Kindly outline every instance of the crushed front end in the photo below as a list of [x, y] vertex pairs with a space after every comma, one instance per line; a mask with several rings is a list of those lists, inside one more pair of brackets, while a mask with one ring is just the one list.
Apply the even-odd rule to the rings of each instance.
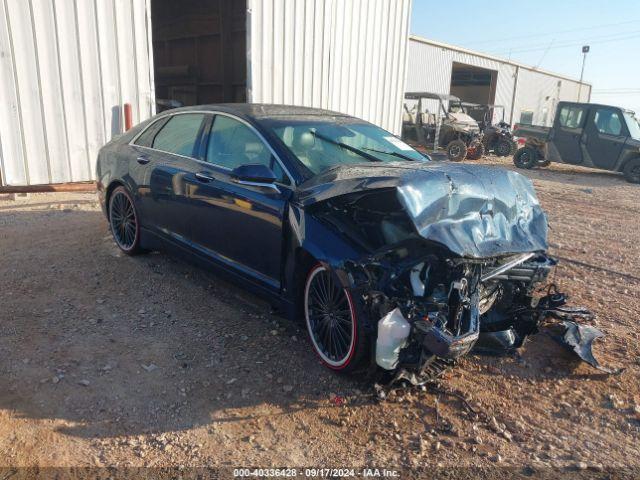
[[466, 259], [447, 256], [445, 250], [427, 255], [412, 265], [400, 269], [392, 268], [392, 273], [376, 280], [385, 287], [367, 294], [368, 318], [379, 318], [375, 349], [376, 363], [382, 368], [393, 373], [394, 379], [404, 378], [414, 384], [423, 383], [440, 374], [446, 366], [475, 348], [491, 352], [508, 351], [519, 347], [526, 336], [536, 331], [540, 319], [535, 292], [545, 281], [556, 261], [541, 253], [520, 254], [488, 259]]
[[[298, 233], [299, 244], [328, 265], [363, 306], [372, 340], [373, 362], [395, 379], [405, 379], [415, 384], [424, 383], [440, 373], [446, 366], [472, 350], [496, 353], [517, 349], [529, 334], [534, 333], [548, 313], [563, 303], [565, 297], [539, 293], [556, 263], [547, 253], [547, 220], [529, 180], [519, 174], [501, 169], [459, 164], [403, 164], [343, 167], [332, 171], [305, 186], [297, 197], [304, 212], [293, 230]], [[309, 240], [321, 237], [321, 246]]]

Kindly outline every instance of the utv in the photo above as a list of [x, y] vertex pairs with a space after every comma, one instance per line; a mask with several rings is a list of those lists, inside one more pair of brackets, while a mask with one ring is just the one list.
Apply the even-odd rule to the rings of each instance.
[[[466, 113], [478, 122], [482, 136], [482, 142], [485, 153], [492, 152], [497, 156], [509, 156], [514, 154], [517, 148], [517, 145], [513, 138], [510, 125], [504, 121], [504, 106], [489, 104], [479, 104], [463, 102], [462, 105]], [[499, 123], [493, 124], [494, 115], [499, 109], [502, 113]]]
[[[405, 101], [402, 134], [402, 139], [408, 143], [428, 148], [432, 146], [435, 151], [438, 147], [445, 149], [449, 160], [458, 161], [468, 158], [472, 160], [479, 159], [484, 153], [484, 149], [480, 139], [480, 130], [477, 122], [464, 112], [460, 98], [451, 95], [439, 94], [424, 92], [410, 92], [405, 94], [405, 100], [416, 100], [417, 104], [411, 110]], [[435, 114], [428, 111], [424, 106], [423, 100], [429, 100], [438, 102]], [[445, 108], [445, 102], [449, 101], [449, 109]]]
[[559, 102], [553, 125], [549, 127], [517, 124], [514, 130], [516, 136], [526, 139], [525, 146], [516, 151], [513, 162], [517, 167], [527, 169], [546, 166], [553, 162], [564, 163], [623, 173], [628, 182], [640, 184], [640, 124], [632, 111], [606, 105], [566, 102]]

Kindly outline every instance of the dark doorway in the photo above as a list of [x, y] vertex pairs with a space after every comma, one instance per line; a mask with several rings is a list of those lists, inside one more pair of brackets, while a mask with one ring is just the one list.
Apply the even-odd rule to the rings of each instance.
[[458, 97], [465, 102], [484, 104], [494, 104], [498, 72], [497, 71], [454, 62], [452, 69], [451, 86], [450, 93]]
[[151, 6], [155, 86], [158, 112], [176, 106], [228, 102], [246, 102], [247, 59], [246, 48], [246, 0], [153, 0]]

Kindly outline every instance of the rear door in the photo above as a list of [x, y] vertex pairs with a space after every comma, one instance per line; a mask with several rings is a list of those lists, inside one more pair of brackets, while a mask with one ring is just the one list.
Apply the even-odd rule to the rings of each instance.
[[[282, 252], [282, 229], [286, 203], [291, 194], [292, 183], [274, 152], [253, 127], [238, 118], [218, 113], [214, 118], [206, 148], [205, 162], [196, 176], [188, 177], [193, 216], [192, 221], [193, 245], [203, 254], [275, 289], [279, 288]], [[233, 169], [244, 164], [263, 164], [269, 166], [280, 180], [272, 185], [239, 183], [230, 175]]]
[[559, 155], [562, 162], [578, 165], [583, 163], [583, 159], [581, 147], [581, 140], [587, 115], [587, 107], [583, 105], [571, 104], [561, 105], [555, 119], [554, 127], [551, 134], [551, 140]]
[[153, 136], [152, 140], [146, 139], [150, 146], [141, 148], [136, 162], [145, 165], [145, 176], [144, 187], [139, 188], [140, 198], [140, 214], [142, 226], [164, 237], [180, 242], [186, 242], [190, 236], [189, 213], [189, 205], [185, 177], [197, 169], [201, 138], [209, 117], [206, 113], [178, 113], [171, 116]]
[[616, 165], [625, 143], [629, 135], [622, 113], [619, 109], [610, 107], [592, 107], [585, 129], [585, 140], [586, 148], [593, 164], [597, 167], [609, 170], [613, 169]]

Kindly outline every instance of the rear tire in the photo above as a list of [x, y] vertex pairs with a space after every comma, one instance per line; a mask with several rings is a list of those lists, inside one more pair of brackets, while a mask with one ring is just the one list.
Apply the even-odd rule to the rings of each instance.
[[125, 187], [121, 186], [115, 189], [112, 193], [109, 200], [109, 222], [111, 232], [117, 245], [122, 252], [128, 255], [136, 255], [143, 252], [140, 246], [140, 230], [139, 217], [132, 198]]
[[305, 322], [311, 344], [316, 354], [324, 365], [333, 370], [346, 373], [351, 372], [359, 366], [365, 356], [366, 350], [366, 335], [359, 319], [359, 310], [348, 289], [342, 287], [334, 274], [323, 265], [318, 263], [309, 271], [305, 284], [303, 303]]
[[631, 183], [638, 184], [640, 183], [640, 158], [635, 158], [628, 161], [625, 166], [623, 172], [626, 180]]
[[526, 169], [531, 169], [536, 165], [538, 156], [537, 151], [533, 148], [525, 146], [517, 151], [513, 157], [513, 161], [516, 167]]
[[467, 147], [464, 141], [460, 140], [453, 140], [447, 144], [446, 150], [447, 154], [450, 161], [461, 161], [465, 159], [467, 152]]

